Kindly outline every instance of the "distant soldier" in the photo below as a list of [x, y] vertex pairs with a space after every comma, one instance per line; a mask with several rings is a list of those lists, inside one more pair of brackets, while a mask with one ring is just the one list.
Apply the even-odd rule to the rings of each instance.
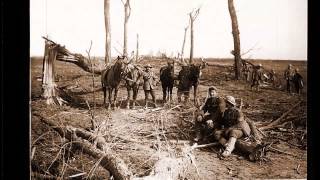
[[213, 133], [214, 127], [214, 123], [217, 121], [221, 120], [224, 111], [226, 107], [225, 100], [222, 98], [218, 96], [217, 88], [213, 86], [210, 86], [208, 90], [207, 97], [203, 106], [200, 107], [200, 113], [199, 111], [196, 118], [195, 127], [197, 131], [196, 136], [197, 137], [193, 140], [197, 142], [203, 140], [204, 140]]
[[290, 64], [289, 64], [287, 69], [285, 70], [284, 75], [286, 82], [287, 92], [291, 93], [292, 87], [292, 85], [293, 77], [295, 73], [293, 69], [293, 66]]
[[255, 85], [257, 90], [258, 91], [259, 91], [260, 85], [261, 85], [263, 81], [262, 77], [263, 79], [263, 73], [262, 64], [257, 65], [259, 66], [254, 67], [252, 74], [252, 81], [251, 88], [252, 90]]
[[299, 72], [299, 70], [297, 67], [295, 70], [295, 73], [293, 77], [293, 82], [295, 86], [295, 89], [298, 94], [300, 94], [302, 89], [303, 89], [304, 84], [303, 83], [303, 78]]
[[245, 119], [243, 114], [240, 109], [237, 108], [235, 98], [231, 96], [226, 96], [226, 110], [224, 111], [223, 118], [216, 125], [217, 129], [215, 129], [214, 136], [217, 141], [225, 148], [222, 154], [222, 156], [226, 157], [230, 155], [234, 149], [237, 139], [245, 137], [252, 137], [260, 141], [260, 139], [257, 135], [257, 130], [252, 121], [248, 121]]
[[274, 69], [272, 69], [269, 75], [270, 82], [272, 83], [273, 87], [276, 87], [276, 74]]
[[243, 65], [243, 70], [242, 68], [244, 80], [249, 81], [249, 75], [250, 71], [247, 63], [244, 62]]
[[142, 74], [144, 82], [143, 87], [145, 94], [145, 106], [147, 109], [149, 94], [151, 94], [152, 98], [153, 106], [156, 107], [156, 102], [155, 89], [157, 85], [158, 79], [153, 71], [151, 71], [152, 66], [149, 64], [148, 63], [145, 67], [145, 71], [142, 71]]

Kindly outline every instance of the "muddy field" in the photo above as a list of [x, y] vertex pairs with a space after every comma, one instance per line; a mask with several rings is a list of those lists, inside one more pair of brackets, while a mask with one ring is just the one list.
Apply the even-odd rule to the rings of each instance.
[[[92, 86], [92, 75], [73, 64], [62, 62], [56, 62], [56, 78], [58, 86], [66, 93], [62, 96], [69, 104], [60, 107], [52, 106], [47, 106], [41, 96], [41, 82], [42, 58], [31, 58], [31, 144], [34, 153], [32, 163], [32, 172], [66, 178], [76, 174], [78, 179], [86, 178], [99, 179], [105, 179], [109, 177], [108, 172], [98, 165], [99, 161], [78, 150], [74, 154], [69, 151], [72, 147], [50, 127], [41, 121], [39, 115], [56, 122], [60, 126], [71, 126], [88, 130], [91, 125], [90, 116], [92, 111], [97, 122], [106, 122], [107, 132], [104, 136], [109, 145], [109, 149], [113, 151], [123, 159], [135, 176], [145, 176], [149, 174], [154, 165], [163, 153], [172, 154], [192, 140], [194, 135], [192, 113], [194, 109], [191, 103], [184, 106], [177, 104], [176, 88], [174, 88], [174, 100], [170, 107], [161, 103], [162, 93], [159, 85], [157, 89], [157, 104], [161, 107], [154, 111], [150, 109], [146, 110], [139, 106], [135, 109], [124, 109], [124, 101], [127, 95], [126, 89], [122, 86], [117, 97], [122, 104], [120, 109], [108, 110], [102, 105], [103, 97], [101, 89], [100, 76], [95, 76], [93, 90]], [[268, 152], [267, 156], [270, 161], [264, 162], [252, 162], [243, 154], [236, 152], [229, 158], [222, 160], [217, 156], [219, 147], [201, 148], [193, 150], [195, 161], [185, 172], [181, 179], [227, 179], [302, 178], [307, 178], [306, 111], [306, 85], [301, 95], [285, 93], [283, 85], [276, 88], [265, 86], [260, 92], [250, 91], [250, 84], [244, 81], [234, 81], [230, 72], [230, 68], [219, 66], [207, 66], [202, 73], [199, 91], [200, 101], [204, 100], [208, 86], [215, 85], [219, 90], [220, 96], [231, 95], [238, 99], [243, 98], [243, 112], [259, 126], [267, 123], [278, 118], [298, 102], [303, 101], [287, 117], [294, 119], [280, 127], [263, 131], [267, 135], [266, 140], [274, 142], [273, 147], [282, 152]], [[307, 61], [274, 61], [268, 60], [260, 61], [256, 60], [251, 62], [260, 63], [267, 69], [274, 68], [281, 79], [278, 85], [285, 84], [282, 79], [284, 70], [289, 62], [300, 69], [306, 84], [307, 74]], [[159, 73], [159, 68], [167, 62], [159, 60], [143, 60], [141, 64], [148, 63], [153, 64], [155, 73]], [[234, 61], [228, 60], [208, 60], [209, 64], [231, 65]], [[141, 86], [137, 100], [141, 106], [144, 102], [144, 94]], [[179, 69], [177, 66], [176, 73]]]

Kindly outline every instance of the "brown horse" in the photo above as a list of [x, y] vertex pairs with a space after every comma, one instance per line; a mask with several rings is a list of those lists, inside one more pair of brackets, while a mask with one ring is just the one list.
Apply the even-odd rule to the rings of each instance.
[[[163, 102], [166, 103], [168, 98], [170, 102], [172, 101], [172, 92], [174, 84], [175, 77], [174, 74], [174, 62], [172, 61], [168, 61], [168, 65], [161, 68], [160, 71], [160, 79], [162, 87], [163, 95]], [[168, 97], [167, 96], [168, 94]]]
[[[115, 64], [108, 68], [102, 71], [101, 76], [102, 89], [104, 94], [104, 105], [106, 105], [106, 92], [108, 88], [108, 108], [109, 110], [112, 104], [113, 106], [114, 107], [118, 107], [117, 104], [117, 95], [120, 84], [124, 70], [126, 65], [123, 56], [121, 57], [118, 56], [116, 61]], [[111, 98], [113, 90], [114, 90], [114, 101], [111, 100]]]
[[125, 81], [125, 85], [127, 89], [128, 96], [127, 97], [127, 103], [126, 108], [129, 109], [130, 107], [131, 89], [133, 93], [132, 97], [133, 101], [132, 106], [133, 110], [135, 107], [136, 101], [139, 89], [140, 83], [140, 79], [142, 76], [141, 72], [133, 65], [132, 64], [128, 64], [125, 69], [123, 74], [123, 78]]
[[189, 99], [189, 94], [192, 87], [193, 87], [194, 97], [194, 104], [197, 105], [199, 104], [198, 100], [197, 95], [198, 86], [200, 82], [201, 70], [205, 68], [207, 65], [208, 64], [204, 61], [202, 61], [202, 63], [198, 65], [192, 64], [187, 65], [183, 66], [181, 71], [179, 72], [178, 79], [179, 80], [178, 89], [177, 96], [178, 94], [178, 102], [181, 102], [181, 97], [183, 93], [185, 97], [185, 101], [186, 103]]

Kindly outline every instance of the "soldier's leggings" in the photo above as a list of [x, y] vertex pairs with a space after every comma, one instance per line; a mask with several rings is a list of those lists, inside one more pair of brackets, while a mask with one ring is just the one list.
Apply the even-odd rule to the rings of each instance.
[[154, 90], [144, 90], [145, 94], [145, 104], [146, 106], [149, 98], [149, 94], [151, 94], [152, 98], [152, 100], [155, 106], [156, 101], [155, 92]]
[[230, 139], [228, 138], [233, 137], [237, 139], [238, 139], [242, 137], [244, 135], [242, 130], [238, 129], [235, 129], [231, 128], [233, 129], [219, 130], [218, 130], [214, 132], [214, 136], [216, 140], [221, 140], [219, 139], [223, 138]]

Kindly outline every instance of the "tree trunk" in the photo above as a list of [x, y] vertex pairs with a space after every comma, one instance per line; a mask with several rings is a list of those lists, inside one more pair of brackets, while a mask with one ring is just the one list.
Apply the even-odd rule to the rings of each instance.
[[110, 20], [110, 11], [109, 13], [110, 5], [110, 0], [104, 0], [104, 8], [105, 24], [106, 37], [105, 52], [105, 64], [107, 64], [111, 63], [111, 34], [110, 29], [111, 31]]
[[128, 22], [130, 15], [130, 10], [131, 12], [130, 5], [130, 0], [126, 0], [126, 2], [124, 4], [125, 15], [124, 16], [124, 35], [123, 50], [123, 55], [127, 57], [128, 56], [127, 49], [127, 36]]
[[132, 178], [132, 173], [129, 169], [128, 167], [122, 159], [117, 156], [114, 152], [110, 150], [108, 151], [102, 151], [93, 146], [93, 145], [86, 140], [84, 140], [80, 138], [81, 132], [84, 134], [82, 134], [85, 138], [90, 138], [92, 137], [89, 132], [83, 133], [84, 131], [75, 131], [78, 129], [70, 127], [65, 127], [58, 125], [52, 121], [44, 118], [41, 115], [37, 114], [33, 114], [40, 117], [40, 120], [51, 127], [61, 135], [61, 136], [66, 138], [73, 143], [73, 145], [79, 146], [83, 151], [85, 153], [91, 156], [96, 159], [101, 159], [100, 164], [101, 166], [107, 170], [113, 175], [115, 179], [123, 179], [127, 180]]
[[46, 102], [49, 106], [51, 104], [62, 105], [65, 101], [59, 97], [56, 86], [55, 80], [54, 63], [58, 54], [56, 50], [57, 47], [58, 46], [47, 41], [45, 43], [45, 52], [43, 62], [42, 82], [42, 97], [46, 98]]
[[190, 27], [191, 25], [190, 29], [190, 33], [191, 39], [190, 38], [191, 42], [190, 51], [190, 56], [189, 63], [191, 64], [193, 61], [193, 56], [194, 42], [193, 26], [193, 18], [191, 13], [190, 15]]
[[239, 36], [240, 32], [239, 32], [237, 19], [236, 12], [234, 6], [233, 0], [228, 0], [228, 7], [232, 23], [232, 31], [234, 42], [234, 49], [233, 53], [235, 60], [235, 77], [238, 81], [240, 79], [241, 73], [242, 64], [241, 62], [240, 45], [240, 38]]
[[137, 38], [136, 51], [136, 59], [135, 57], [136, 61], [137, 62], [138, 62], [139, 54], [139, 34], [137, 34]]
[[187, 31], [189, 26], [187, 26], [184, 30], [184, 35], [182, 47], [181, 54], [181, 59], [182, 63], [185, 63], [184, 58], [184, 53], [185, 43]]

